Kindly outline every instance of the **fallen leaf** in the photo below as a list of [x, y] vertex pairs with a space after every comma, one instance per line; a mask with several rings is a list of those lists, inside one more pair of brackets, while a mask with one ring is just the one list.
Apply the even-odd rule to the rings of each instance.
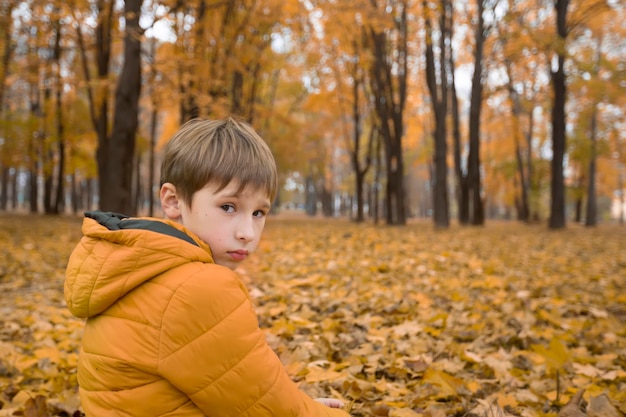
[[450, 396], [455, 396], [459, 394], [460, 390], [464, 388], [464, 384], [463, 381], [455, 377], [444, 372], [433, 369], [428, 369], [425, 373], [422, 382], [434, 384], [440, 388], [440, 397], [444, 398]]
[[559, 412], [557, 417], [588, 417], [582, 409], [584, 401], [583, 396], [585, 390], [579, 390], [570, 400]]
[[422, 415], [408, 408], [401, 408], [397, 409], [390, 410], [389, 417], [421, 417]]
[[608, 397], [604, 394], [596, 397], [592, 397], [589, 401], [589, 404], [587, 408], [587, 413], [589, 417], [624, 417], [624, 416], [610, 401]]

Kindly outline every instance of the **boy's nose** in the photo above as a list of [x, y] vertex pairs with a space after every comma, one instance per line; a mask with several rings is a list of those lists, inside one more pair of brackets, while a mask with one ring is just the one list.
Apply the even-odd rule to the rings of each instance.
[[249, 221], [243, 221], [239, 223], [236, 233], [236, 238], [240, 240], [246, 241], [250, 241], [254, 239], [254, 228], [251, 220]]

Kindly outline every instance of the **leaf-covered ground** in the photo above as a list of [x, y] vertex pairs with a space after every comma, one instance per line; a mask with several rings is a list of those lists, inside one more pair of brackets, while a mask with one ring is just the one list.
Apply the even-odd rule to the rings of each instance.
[[[544, 227], [490, 222], [485, 228], [453, 228], [435, 232], [430, 222], [415, 222], [403, 228], [353, 224], [340, 220], [287, 219], [279, 217], [270, 219], [258, 254], [243, 267], [244, 280], [255, 297], [260, 323], [293, 379], [310, 395], [343, 398], [353, 416], [488, 416], [492, 415], [553, 416], [578, 392], [584, 389], [583, 415], [617, 417], [626, 414], [626, 227], [614, 225], [588, 229], [570, 224], [565, 231], [550, 231]], [[0, 215], [0, 416], [81, 415], [76, 390], [76, 363], [83, 322], [72, 318], [63, 306], [62, 287], [65, 261], [79, 237], [80, 218], [70, 218]]]

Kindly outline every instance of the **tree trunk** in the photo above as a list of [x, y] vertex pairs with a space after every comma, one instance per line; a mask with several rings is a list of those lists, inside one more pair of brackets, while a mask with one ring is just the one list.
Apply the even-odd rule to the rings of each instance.
[[29, 171], [29, 210], [31, 214], [36, 214], [38, 211], [38, 196], [39, 192], [38, 181], [38, 175], [37, 162], [33, 160], [31, 168]]
[[[441, 73], [439, 79], [443, 80], [438, 83], [437, 79], [432, 40], [433, 29], [431, 17], [426, 13], [425, 19], [426, 41], [426, 76], [428, 89], [431, 97], [435, 121], [435, 128], [433, 133], [434, 141], [434, 148], [433, 165], [434, 169], [433, 180], [433, 212], [435, 228], [449, 228], [449, 220], [448, 192], [447, 179], [447, 145], [446, 141], [447, 131], [446, 126], [447, 104], [447, 91], [445, 71], [446, 62], [445, 51], [446, 16], [450, 8], [447, 0], [441, 0], [442, 10], [440, 18], [440, 49], [441, 53], [439, 69]], [[424, 0], [424, 10], [428, 13], [428, 2]]]
[[453, 150], [454, 158], [454, 166], [456, 181], [456, 188], [455, 193], [457, 201], [457, 206], [459, 224], [469, 224], [469, 193], [467, 181], [467, 177], [462, 167], [462, 151], [460, 127], [459, 104], [456, 89], [455, 74], [454, 70], [455, 66], [452, 51], [452, 44], [449, 43], [448, 57], [450, 70], [450, 77], [451, 83], [450, 88], [452, 123]]
[[[586, 218], [585, 225], [589, 227], [596, 226], [598, 221], [596, 183], [597, 146], [597, 128], [598, 106], [595, 100], [592, 104], [592, 110], [589, 137], [591, 142], [591, 152], [589, 166], [589, 174], [587, 198]], [[593, 72], [594, 78], [598, 78], [600, 63], [601, 65], [602, 37], [599, 37], [597, 44], [597, 53]]]
[[72, 214], [77, 214], [80, 208], [80, 202], [79, 197], [80, 195], [77, 189], [78, 185], [76, 179], [76, 173], [72, 172], [70, 175], [70, 188], [71, 192], [70, 196], [71, 210]]
[[624, 207], [626, 202], [624, 196], [624, 185], [625, 187], [621, 166], [619, 166], [618, 179], [619, 201], [619, 224], [622, 225], [625, 223], [626, 219], [625, 220], [626, 215]]
[[247, 108], [245, 117], [249, 124], [254, 125], [256, 114], [256, 107], [259, 100], [257, 97], [258, 91], [260, 88], [261, 81], [262, 76], [260, 74], [262, 68], [260, 63], [258, 61], [253, 64], [253, 69], [249, 77], [251, 85], [250, 88], [250, 93], [246, 104]]
[[181, 44], [185, 42], [184, 37], [177, 37], [177, 49], [183, 51], [187, 51], [187, 57], [179, 62], [177, 66], [178, 86], [180, 95], [179, 112], [179, 124], [181, 125], [190, 120], [200, 117], [200, 108], [196, 96], [198, 87], [196, 79], [200, 74], [192, 69], [195, 63], [203, 61], [201, 57], [203, 49], [200, 48], [205, 44], [204, 37], [205, 16], [207, 8], [206, 0], [202, 0], [198, 2], [197, 10], [197, 14], [194, 18], [194, 29], [193, 38], [184, 45]]
[[588, 183], [587, 198], [585, 222], [585, 226], [592, 227], [597, 225], [597, 206], [596, 183], [596, 170], [597, 148], [597, 106], [594, 102], [592, 111], [590, 131], [591, 151], [589, 164]]
[[[30, 183], [29, 195], [30, 205], [30, 213], [34, 214], [38, 212], [39, 184], [38, 180], [39, 176], [41, 156], [42, 152], [38, 142], [40, 141], [44, 134], [42, 130], [34, 130], [28, 139], [28, 153], [29, 158], [28, 167]], [[33, 119], [41, 118], [42, 109], [40, 93], [38, 84], [30, 84], [31, 91], [30, 94], [31, 98], [30, 107], [30, 112]]]
[[[350, 79], [352, 80], [351, 97], [351, 117], [352, 131], [351, 134], [346, 119], [341, 118], [342, 135], [345, 139], [346, 144], [350, 157], [351, 165], [355, 175], [356, 215], [355, 217], [351, 211], [351, 217], [355, 222], [360, 223], [364, 221], [364, 185], [365, 177], [371, 165], [373, 140], [374, 140], [376, 129], [371, 127], [365, 157], [365, 161], [361, 163], [362, 147], [362, 108], [360, 91], [363, 86], [363, 77], [361, 66], [357, 63], [352, 64], [348, 63], [348, 68]], [[337, 83], [338, 99], [342, 113], [347, 113], [346, 106], [346, 95], [343, 90], [343, 83], [342, 76], [337, 66], [333, 66], [334, 71]], [[354, 56], [359, 56], [361, 51], [358, 43], [354, 40], [352, 44]]]
[[[109, 170], [107, 157], [109, 144], [109, 100], [110, 96], [109, 83], [109, 67], [111, 51], [114, 1], [110, 0], [99, 0], [96, 2], [97, 16], [95, 51], [97, 82], [93, 85], [87, 49], [80, 24], [76, 25], [77, 40], [80, 53], [80, 60], [84, 79], [87, 86], [86, 90], [88, 101], [90, 118], [97, 137], [96, 159], [97, 163], [98, 179], [105, 178]], [[91, 196], [87, 208], [91, 208]], [[100, 189], [104, 188], [100, 183]]]
[[56, 108], [55, 112], [56, 124], [56, 134], [58, 161], [56, 173], [56, 194], [54, 199], [54, 203], [51, 208], [52, 213], [57, 214], [63, 211], [65, 204], [65, 146], [65, 126], [63, 118], [63, 104], [62, 100], [63, 94], [63, 90], [61, 70], [61, 23], [59, 18], [55, 22], [55, 35], [54, 54], [56, 86], [55, 94], [56, 102], [55, 101]]
[[[10, 1], [7, 3], [2, 2], [2, 13], [0, 13], [0, 27], [2, 27], [4, 53], [2, 56], [0, 71], [0, 119], [4, 120], [4, 96], [7, 78], [9, 77], [11, 57], [14, 47], [11, 39], [13, 22], [12, 16], [12, 12], [16, 2]], [[0, 196], [0, 210], [6, 210], [8, 199], [8, 176], [10, 171], [10, 167], [2, 163], [2, 188]], [[4, 145], [0, 149], [0, 161], [4, 162], [9, 160], [9, 158], [3, 158], [3, 154], [5, 150]], [[5, 136], [3, 132], [0, 132], [0, 135]]]
[[155, 101], [153, 101], [153, 108], [151, 112], [150, 125], [150, 143], [149, 156], [148, 179], [148, 211], [147, 215], [151, 217], [154, 215], [155, 195], [154, 185], [155, 167], [155, 156], [157, 121], [158, 112], [157, 111], [157, 105]]
[[574, 217], [574, 221], [576, 224], [580, 224], [582, 220], [583, 195], [579, 195], [575, 197], [575, 202], [574, 206], [575, 208]]
[[124, 62], [115, 94], [115, 108], [112, 132], [109, 145], [105, 157], [108, 170], [100, 180], [100, 205], [102, 210], [130, 214], [134, 214], [132, 199], [132, 186], [135, 145], [135, 139], [138, 123], [138, 105], [141, 86], [141, 39], [142, 33], [139, 23], [142, 0], [126, 0], [124, 9], [125, 15]]
[[[529, 186], [529, 179], [530, 175], [527, 175], [526, 161], [523, 155], [522, 144], [522, 139], [524, 136], [521, 125], [520, 120], [522, 116], [522, 107], [519, 96], [513, 85], [512, 71], [510, 67], [511, 63], [507, 60], [505, 64], [509, 81], [507, 87], [509, 95], [508, 96], [512, 111], [513, 129], [512, 133], [515, 144], [515, 150], [516, 164], [520, 187], [520, 194], [516, 198], [517, 216], [518, 220], [526, 222], [529, 220], [529, 198], [528, 194]], [[531, 146], [530, 142], [526, 141], [527, 145]], [[532, 110], [530, 116], [532, 119]]]
[[19, 205], [18, 196], [18, 169], [14, 169], [12, 173], [10, 181], [12, 193], [11, 194], [11, 207], [13, 211], [16, 211]]
[[534, 175], [532, 144], [534, 125], [534, 104], [529, 110], [528, 117], [529, 117], [528, 124], [528, 128], [525, 135], [526, 141], [526, 152], [525, 156], [526, 162], [527, 182], [526, 187], [527, 185], [528, 207], [529, 221], [535, 219], [539, 219], [539, 210], [536, 204], [532, 205], [532, 201], [539, 199], [532, 197], [538, 194], [538, 187], [533, 177]]
[[16, 1], [10, 1], [8, 2], [2, 2], [2, 13], [0, 13], [0, 22], [4, 38], [3, 41], [4, 49], [4, 53], [2, 56], [2, 65], [0, 68], [0, 115], [2, 115], [4, 108], [4, 96], [6, 85], [6, 81], [10, 74], [10, 69], [11, 57], [15, 46], [11, 39], [13, 24], [12, 12], [17, 3]]
[[[43, 178], [43, 209], [45, 214], [54, 214], [53, 209], [54, 203], [53, 199], [55, 155], [54, 154], [52, 143], [48, 143], [49, 135], [49, 130], [47, 125], [48, 119], [46, 111], [50, 106], [51, 102], [52, 88], [51, 83], [42, 82], [43, 88], [43, 94], [41, 110], [37, 115], [39, 119], [38, 123], [40, 128], [38, 138], [40, 140], [41, 154], [40, 152]], [[48, 79], [52, 77], [48, 62], [44, 62], [42, 66], [42, 79]]]
[[[12, 41], [13, 27], [13, 21], [12, 12], [17, 3], [13, 1], [2, 2], [0, 17], [0, 25], [3, 37], [2, 41], [4, 48], [4, 52], [1, 58], [0, 75], [0, 119], [4, 120], [4, 96], [7, 83], [6, 82], [10, 74], [10, 66], [12, 54], [15, 47]], [[5, 158], [3, 154], [6, 150], [5, 146], [0, 146], [0, 165], [2, 169], [2, 188], [0, 196], [0, 210], [6, 210], [8, 199], [8, 175], [10, 171], [10, 167], [7, 163], [10, 159], [8, 154]], [[7, 136], [3, 132], [0, 132], [1, 137]]]
[[356, 200], [356, 206], [357, 204], [356, 211], [357, 211], [356, 216], [354, 219], [356, 223], [362, 223], [364, 220], [364, 174], [360, 171], [355, 172]]
[[557, 66], [556, 71], [551, 71], [551, 77], [554, 95], [552, 113], [552, 149], [553, 153], [551, 165], [551, 203], [549, 229], [561, 229], [566, 227], [564, 169], [563, 165], [566, 146], [566, 119], [565, 112], [566, 96], [565, 53], [567, 32], [566, 19], [569, 0], [555, 0], [555, 5], [558, 41], [557, 54]]
[[44, 207], [44, 214], [55, 214], [53, 211], [54, 202], [53, 201], [53, 167], [54, 155], [51, 149], [46, 149], [49, 145], [44, 145], [44, 150], [41, 155], [44, 157], [42, 162], [43, 166], [44, 180], [44, 199], [43, 203]]
[[353, 136], [352, 142], [354, 145], [351, 149], [351, 157], [354, 173], [355, 171], [355, 187], [357, 211], [355, 221], [359, 223], [364, 222], [364, 199], [363, 195], [364, 187], [364, 180], [371, 163], [372, 143], [374, 139], [374, 132], [376, 131], [373, 127], [370, 131], [366, 158], [364, 166], [362, 168], [359, 156], [361, 152], [361, 125], [360, 96], [359, 91], [361, 87], [361, 78], [357, 75], [358, 68], [356, 64], [353, 67], [352, 110]]
[[378, 224], [380, 217], [380, 188], [382, 173], [382, 141], [378, 134], [376, 142], [375, 161], [375, 165], [373, 184], [373, 212], [374, 224]]
[[9, 190], [10, 171], [10, 167], [2, 167], [1, 183], [0, 184], [1, 189], [0, 198], [0, 211], [6, 211], [9, 197], [8, 188]]
[[231, 94], [231, 113], [237, 115], [243, 115], [243, 104], [244, 96], [243, 90], [244, 78], [242, 72], [238, 70], [234, 70], [232, 75]]
[[149, 141], [150, 145], [149, 149], [148, 172], [148, 209], [147, 216], [151, 217], [154, 215], [155, 195], [154, 185], [155, 181], [155, 154], [156, 150], [158, 118], [159, 100], [155, 90], [155, 86], [157, 82], [157, 69], [156, 64], [157, 54], [156, 52], [157, 38], [153, 37], [150, 42], [150, 55], [151, 63], [148, 83], [151, 87], [149, 94], [151, 98], [152, 107], [150, 112], [149, 135]]
[[321, 192], [322, 212], [325, 217], [330, 217], [334, 215], [334, 201], [333, 203], [334, 194], [332, 190], [328, 190], [323, 184], [321, 187]]
[[527, 183], [527, 179], [525, 173], [524, 164], [523, 160], [521, 147], [519, 142], [517, 136], [519, 132], [512, 133], [516, 136], [515, 151], [517, 169], [519, 177], [520, 185], [520, 195], [518, 207], [518, 220], [525, 222], [529, 221], [528, 190]]
[[142, 181], [140, 169], [142, 163], [141, 161], [142, 159], [141, 154], [137, 154], [134, 159], [133, 178], [133, 183], [131, 187], [131, 211], [136, 214], [141, 215], [143, 196]]
[[486, 37], [483, 12], [484, 10], [484, 0], [478, 0], [478, 22], [475, 33], [474, 70], [472, 81], [469, 122], [469, 142], [468, 167], [468, 182], [470, 193], [471, 223], [474, 225], [484, 225], [484, 213], [480, 169], [480, 120], [482, 105], [483, 77], [482, 74], [484, 42]]
[[[462, 166], [462, 148], [460, 126], [459, 106], [456, 88], [454, 55], [452, 48], [453, 42], [447, 42], [447, 56], [449, 64], [450, 93], [452, 120], [452, 129], [454, 164], [456, 181], [455, 194], [457, 202], [458, 219], [460, 224], [464, 225], [470, 223], [469, 196], [469, 191], [467, 173]], [[454, 10], [451, 7], [449, 21], [447, 28], [448, 37], [451, 39], [453, 35], [454, 22], [453, 15]]]
[[395, 37], [396, 47], [393, 51], [389, 51], [390, 39], [386, 32], [377, 30], [371, 27], [370, 31], [374, 54], [374, 59], [371, 78], [376, 112], [381, 135], [384, 143], [387, 179], [386, 188], [386, 224], [391, 225], [406, 225], [404, 182], [404, 168], [402, 144], [402, 137], [404, 133], [404, 126], [403, 121], [407, 90], [408, 43], [407, 38], [407, 8], [406, 1], [401, 1], [399, 15], [396, 19], [396, 28]]
[[312, 175], [308, 175], [305, 180], [305, 211], [307, 215], [311, 216], [315, 216], [317, 213], [317, 207], [318, 197], [314, 179]]
[[91, 210], [94, 204], [95, 194], [95, 190], [93, 190], [97, 187], [97, 183], [92, 179], [89, 179], [85, 180], [85, 185], [86, 189], [85, 191], [86, 201], [85, 205], [88, 210]]

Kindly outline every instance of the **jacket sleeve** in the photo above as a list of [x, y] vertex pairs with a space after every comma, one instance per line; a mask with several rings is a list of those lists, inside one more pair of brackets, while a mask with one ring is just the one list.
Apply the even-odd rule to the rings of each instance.
[[295, 383], [290, 379], [278, 357], [268, 345], [260, 328], [251, 302], [243, 285], [235, 273], [225, 268], [214, 266], [214, 274], [197, 273], [176, 290], [164, 315], [160, 339], [158, 372], [173, 385], [188, 396], [206, 415], [218, 417], [225, 416], [292, 416], [310, 417], [317, 416], [339, 417], [348, 416], [345, 411], [327, 407], [300, 391]]

